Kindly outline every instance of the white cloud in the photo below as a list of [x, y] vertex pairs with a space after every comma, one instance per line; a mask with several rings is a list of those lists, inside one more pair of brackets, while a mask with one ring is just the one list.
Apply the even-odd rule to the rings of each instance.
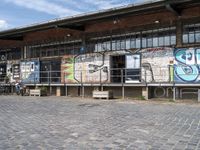
[[42, 12], [60, 17], [70, 16], [78, 14], [85, 12], [89, 12], [99, 10], [117, 7], [124, 5], [127, 5], [133, 3], [133, 4], [138, 3], [136, 4], [141, 3], [149, 1], [159, 1], [157, 0], [5, 0], [6, 2], [14, 4], [18, 6]]
[[4, 30], [8, 28], [8, 23], [4, 20], [0, 20], [0, 30]]
[[44, 12], [48, 14], [59, 16], [68, 16], [73, 15], [79, 13], [78, 11], [72, 10], [73, 9], [63, 7], [63, 6], [56, 3], [51, 2], [47, 0], [6, 0], [6, 2], [12, 3], [16, 5], [30, 9], [36, 10], [37, 11]]

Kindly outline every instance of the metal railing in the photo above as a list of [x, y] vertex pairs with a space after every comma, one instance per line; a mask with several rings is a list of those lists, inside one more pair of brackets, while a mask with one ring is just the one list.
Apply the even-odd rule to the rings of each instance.
[[[142, 68], [138, 69], [128, 69], [120, 68], [110, 69], [88, 70], [84, 70], [64, 71], [50, 71], [28, 72], [21, 72], [20, 77], [19, 79], [13, 79], [13, 76], [11, 75], [4, 74], [0, 74], [0, 83], [5, 83], [9, 84], [14, 83], [20, 81], [20, 82], [24, 82], [26, 84], [127, 84], [142, 83], [146, 84], [151, 83], [194, 83], [198, 82], [199, 77], [198, 79], [199, 73], [197, 72], [193, 72], [189, 71], [185, 73], [186, 72], [181, 72], [179, 73], [177, 68], [172, 67], [174, 66], [162, 67], [157, 67], [149, 68], [149, 66], [143, 66]], [[184, 71], [184, 67], [182, 70]]]

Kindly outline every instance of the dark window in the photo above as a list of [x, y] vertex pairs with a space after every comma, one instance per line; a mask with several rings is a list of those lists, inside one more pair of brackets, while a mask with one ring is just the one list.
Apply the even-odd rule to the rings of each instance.
[[200, 23], [196, 24], [184, 25], [183, 28], [183, 33], [182, 37], [183, 41], [184, 44], [191, 43], [199, 43], [200, 41]]

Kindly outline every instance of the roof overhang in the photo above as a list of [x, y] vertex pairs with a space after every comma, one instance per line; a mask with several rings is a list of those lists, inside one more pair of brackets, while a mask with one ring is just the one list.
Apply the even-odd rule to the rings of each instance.
[[80, 31], [84, 31], [85, 27], [84, 25], [89, 22], [92, 21], [103, 20], [126, 15], [130, 14], [133, 15], [137, 15], [151, 12], [152, 11], [156, 12], [157, 11], [161, 9], [166, 9], [170, 11], [176, 15], [179, 16], [181, 15], [181, 8], [183, 7], [187, 7], [193, 5], [195, 6], [200, 4], [199, 0], [183, 0], [179, 1], [169, 0], [163, 0], [151, 3], [147, 3], [139, 5], [129, 5], [125, 7], [122, 7], [111, 9], [106, 10], [93, 13], [85, 14], [72, 17], [57, 19], [48, 22], [37, 24], [32, 25], [24, 27], [13, 29], [8, 30], [0, 32], [0, 39], [11, 40], [23, 40], [23, 35], [29, 32], [32, 32], [44, 30], [55, 28], [66, 28]]

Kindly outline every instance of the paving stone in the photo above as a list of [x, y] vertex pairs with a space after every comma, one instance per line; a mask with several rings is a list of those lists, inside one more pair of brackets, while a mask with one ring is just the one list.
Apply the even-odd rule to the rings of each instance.
[[152, 102], [110, 101], [103, 101], [87, 99], [60, 97], [31, 97], [9, 96], [0, 96], [0, 149], [6, 150], [23, 149], [33, 150], [42, 149], [55, 149], [59, 150], [70, 149], [78, 149], [83, 150], [92, 149], [96, 150], [101, 149], [113, 149], [117, 150], [126, 149], [134, 150], [157, 149], [182, 149], [200, 149], [200, 104], [185, 104]]

